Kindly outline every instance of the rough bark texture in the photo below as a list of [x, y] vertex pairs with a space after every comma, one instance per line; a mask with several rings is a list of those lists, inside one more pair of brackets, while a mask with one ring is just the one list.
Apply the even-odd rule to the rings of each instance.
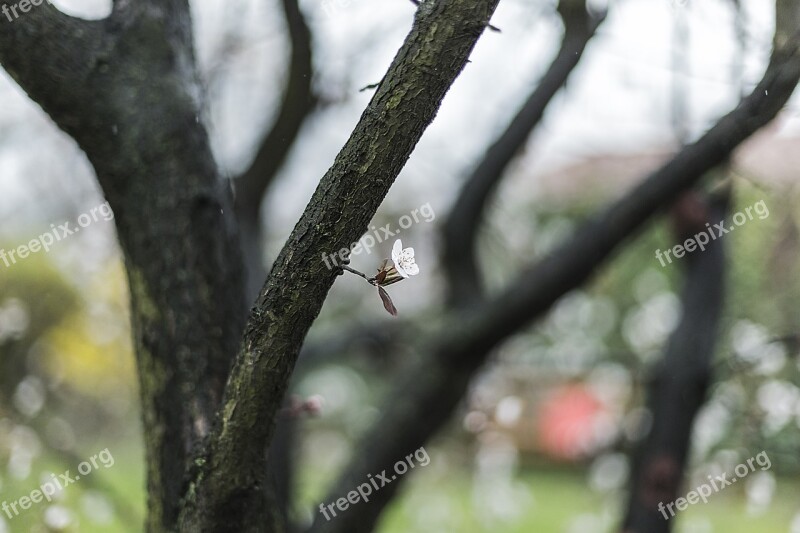
[[163, 3], [148, 2], [117, 10], [106, 21], [88, 22], [68, 17], [46, 3], [13, 22], [0, 25], [0, 62], [19, 84], [86, 153], [115, 214], [115, 220], [126, 263], [131, 291], [132, 317], [139, 374], [148, 480], [149, 531], [174, 529], [186, 468], [193, 446], [207, 433], [219, 407], [232, 356], [237, 351], [244, 322], [243, 288], [237, 239], [230, 225], [230, 201], [220, 183], [204, 127], [200, 123], [188, 4], [177, 0]]
[[265, 485], [265, 450], [271, 439], [275, 419], [301, 345], [338, 273], [326, 268], [322, 255], [351, 246], [362, 234], [427, 126], [433, 119], [446, 92], [467, 61], [472, 48], [484, 30], [498, 0], [451, 0], [421, 2], [414, 26], [352, 134], [318, 188], [275, 263], [245, 331], [244, 343], [233, 368], [220, 423], [212, 435], [207, 457], [199, 466], [196, 481], [189, 490], [182, 526], [183, 531], [262, 531], [265, 518], [261, 486]]
[[[257, 297], [267, 276], [263, 251], [263, 220], [261, 214], [261, 204], [271, 185], [276, 179], [306, 120], [312, 114], [317, 102], [312, 86], [313, 74], [312, 35], [297, 0], [283, 0], [282, 4], [289, 40], [288, 74], [283, 89], [283, 97], [275, 120], [263, 139], [250, 166], [235, 181], [235, 210], [239, 229], [246, 274], [245, 301], [249, 307]], [[268, 470], [278, 512], [283, 522], [288, 523], [292, 489], [293, 446], [296, 422], [293, 417], [283, 417], [278, 422], [273, 441], [269, 449], [269, 463]]]
[[[649, 384], [648, 405], [653, 421], [649, 434], [636, 454], [631, 481], [628, 508], [622, 530], [627, 533], [669, 533], [675, 523], [675, 519], [658, 511], [658, 505], [671, 503], [677, 498], [686, 464], [695, 416], [704, 403], [711, 380], [712, 362], [724, 297], [725, 259], [725, 239], [717, 239], [710, 242], [705, 250], [688, 254], [681, 260], [686, 268], [685, 283], [682, 295], [682, 315], [679, 325], [671, 335], [663, 358], [655, 369]], [[696, 233], [705, 232], [705, 221], [713, 224], [725, 218], [727, 198], [718, 199], [701, 222], [676, 235], [679, 244]]]
[[[451, 318], [442, 329], [444, 333], [428, 341], [421, 350], [426, 356], [402, 372], [381, 408], [382, 422], [369, 430], [355, 448], [351, 461], [324, 501], [334, 501], [362, 483], [368, 475], [391, 469], [394, 463], [421, 446], [445, 424], [466, 392], [470, 379], [502, 341], [544, 313], [563, 295], [582, 284], [606, 261], [623, 241], [629, 238], [653, 216], [725, 159], [743, 140], [773, 119], [789, 98], [800, 79], [800, 36], [795, 36], [786, 46], [775, 51], [763, 79], [750, 95], [695, 143], [686, 147], [669, 162], [599, 216], [583, 225], [574, 236], [539, 263], [527, 269], [502, 292]], [[333, 521], [324, 524], [318, 515], [312, 532], [370, 532], [383, 508], [395, 496], [404, 476], [374, 494], [369, 503], [361, 503]]]

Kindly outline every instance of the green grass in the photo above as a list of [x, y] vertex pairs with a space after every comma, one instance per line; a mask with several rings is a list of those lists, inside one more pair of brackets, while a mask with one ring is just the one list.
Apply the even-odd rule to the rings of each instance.
[[[66, 508], [73, 517], [70, 527], [56, 531], [85, 533], [136, 532], [142, 531], [144, 511], [144, 482], [141, 449], [137, 443], [127, 444], [118, 443], [108, 448], [114, 459], [113, 465], [107, 468], [98, 461], [98, 468], [65, 488], [51, 503], [44, 501], [34, 504], [27, 510], [18, 509], [20, 514], [9, 519], [5, 512], [0, 514], [10, 532], [51, 531], [42, 527], [47, 509], [53, 505]], [[3, 477], [0, 489], [0, 501], [14, 502], [40, 488], [41, 483], [47, 480], [40, 477], [47, 471], [62, 475], [67, 469], [72, 479], [77, 473], [77, 465], [65, 463], [53, 455], [46, 455], [36, 460], [31, 470], [31, 475], [21, 480], [8, 476]], [[113, 509], [112, 521], [98, 523], [84, 509], [86, 497], [102, 496]], [[78, 455], [83, 459], [88, 459], [105, 447], [96, 447]], [[124, 513], [119, 512], [122, 504], [128, 510]]]
[[[510, 513], [505, 520], [500, 513], [490, 511], [493, 505], [472, 494], [472, 479], [464, 474], [449, 475], [431, 484], [420, 478], [413, 483], [413, 491], [407, 491], [399, 504], [388, 513], [380, 529], [381, 533], [390, 533], [434, 531], [452, 531], [462, 533], [506, 532], [513, 533], [534, 531], [557, 532], [589, 532], [616, 531], [623, 498], [620, 494], [601, 495], [587, 488], [584, 473], [572, 471], [545, 470], [525, 473], [515, 480], [515, 484], [523, 495], [517, 502], [517, 514]], [[800, 487], [796, 481], [778, 481], [775, 498], [767, 511], [754, 516], [748, 514], [745, 496], [741, 487], [731, 487], [711, 497], [708, 504], [696, 504], [678, 515], [676, 532], [689, 531], [692, 523], [702, 522], [713, 528], [701, 530], [731, 533], [752, 533], [787, 532], [792, 519], [797, 511], [797, 500]], [[432, 508], [437, 501], [445, 502], [448, 511], [435, 527], [425, 526], [426, 514], [435, 512]]]
[[[573, 469], [547, 468], [523, 473], [513, 480], [510, 493], [506, 494], [507, 484], [493, 486], [489, 480], [481, 484], [485, 489], [479, 494], [472, 488], [477, 484], [471, 474], [462, 470], [439, 472], [428, 470], [417, 471], [397, 502], [385, 515], [378, 529], [379, 533], [438, 533], [442, 532], [465, 533], [527, 533], [531, 531], [577, 533], [617, 532], [624, 497], [620, 493], [601, 494], [588, 489], [585, 472]], [[707, 504], [697, 503], [677, 516], [676, 532], [705, 531], [732, 533], [786, 533], [794, 516], [798, 511], [797, 504], [800, 485], [796, 480], [779, 480], [774, 499], [766, 511], [756, 515], [748, 514], [743, 487], [732, 487], [712, 496]], [[316, 510], [320, 501], [309, 501], [309, 508]]]
[[[576, 468], [539, 467], [523, 471], [510, 484], [503, 482], [496, 485], [490, 480], [477, 481], [471, 472], [455, 464], [437, 464], [433, 461], [428, 467], [416, 469], [395, 504], [386, 512], [378, 530], [382, 533], [528, 533], [533, 530], [548, 533], [599, 533], [616, 531], [623, 498], [620, 494], [601, 494], [588, 489], [585, 472]], [[75, 518], [72, 526], [62, 531], [87, 533], [140, 532], [144, 510], [144, 484], [141, 453], [139, 446], [118, 444], [111, 448], [116, 463], [108, 469], [102, 467], [91, 475], [102, 479], [103, 484], [95, 485], [94, 480], [82, 479], [67, 488], [58, 504], [70, 510]], [[742, 486], [733, 486], [711, 496], [707, 504], [697, 503], [678, 515], [676, 532], [703, 531], [733, 533], [786, 533], [796, 513], [800, 484], [797, 480], [779, 479], [774, 498], [767, 511], [756, 515], [749, 515]], [[89, 492], [98, 492], [113, 500], [103, 488], [106, 483], [132, 507], [132, 516], [126, 518], [116, 514], [112, 523], [96, 523], [82, 510], [81, 499]], [[4, 476], [0, 490], [0, 502], [15, 500], [37, 488], [39, 473], [46, 470], [61, 473], [68, 468], [74, 476], [75, 465], [64, 465], [50, 456], [37, 462], [29, 479], [19, 480]], [[301, 477], [303, 508], [317, 512], [319, 499], [331, 475], [312, 468], [305, 468]], [[10, 532], [45, 531], [37, 528], [48, 506], [41, 502], [6, 523]], [[690, 526], [699, 522], [711, 528], [694, 529]], [[86, 451], [87, 458], [100, 448]]]

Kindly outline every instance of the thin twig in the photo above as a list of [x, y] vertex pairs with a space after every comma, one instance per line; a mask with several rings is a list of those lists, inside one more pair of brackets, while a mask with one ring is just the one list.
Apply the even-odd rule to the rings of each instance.
[[350, 272], [359, 276], [363, 278], [369, 283], [373, 285], [375, 284], [374, 282], [374, 278], [369, 278], [363, 273], [343, 264], [344, 265], [340, 265], [342, 269]]
[[375, 89], [376, 89], [380, 86], [381, 82], [377, 82], [377, 83], [370, 84], [365, 86], [360, 89], [359, 88], [359, 92], [364, 92], [368, 90]]

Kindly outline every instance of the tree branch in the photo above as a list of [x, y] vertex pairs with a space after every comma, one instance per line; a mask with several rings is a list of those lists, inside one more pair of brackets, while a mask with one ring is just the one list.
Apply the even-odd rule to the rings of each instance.
[[[635, 458], [629, 494], [628, 510], [622, 530], [628, 533], [669, 533], [674, 523], [666, 513], [659, 512], [658, 505], [675, 501], [682, 480], [689, 449], [694, 419], [704, 402], [712, 377], [711, 373], [712, 361], [724, 299], [725, 255], [724, 241], [719, 239], [710, 241], [703, 252], [697, 251], [685, 257], [686, 279], [682, 295], [682, 319], [671, 336], [665, 352], [650, 381], [648, 389], [648, 402], [654, 424]], [[700, 223], [689, 225], [688, 232], [677, 232], [677, 240], [681, 243], [692, 235], [706, 231], [705, 222], [714, 223], [724, 218], [728, 201], [727, 195], [711, 200], [711, 205], [701, 203], [707, 210]]]
[[[396, 381], [381, 410], [383, 423], [370, 429], [355, 448], [351, 461], [335, 484], [325, 501], [334, 501], [364, 482], [369, 474], [381, 472], [421, 446], [439, 430], [451, 416], [466, 391], [472, 377], [487, 359], [492, 350], [511, 335], [543, 314], [562, 296], [581, 285], [606, 261], [623, 241], [631, 237], [652, 217], [724, 160], [746, 138], [773, 119], [789, 98], [800, 79], [800, 39], [797, 35], [784, 46], [775, 50], [765, 75], [753, 92], [695, 143], [686, 147], [669, 162], [599, 216], [583, 225], [569, 240], [540, 262], [522, 272], [506, 290], [480, 304], [450, 318], [441, 335], [427, 341], [422, 351], [429, 355], [406, 370]], [[382, 510], [401, 486], [404, 476], [373, 494], [369, 503], [362, 502], [331, 522], [325, 523], [318, 519], [311, 532], [370, 532]]]
[[257, 218], [259, 207], [266, 191], [292, 147], [304, 121], [314, 108], [317, 100], [312, 89], [313, 66], [312, 51], [312, 35], [296, 0], [283, 0], [282, 2], [290, 39], [290, 58], [288, 77], [278, 115], [272, 127], [263, 140], [251, 164], [236, 180], [236, 196], [235, 203], [237, 211], [248, 217]]
[[593, 18], [587, 13], [584, 1], [561, 0], [558, 9], [564, 24], [564, 34], [559, 51], [543, 78], [503, 133], [489, 148], [477, 167], [467, 179], [443, 228], [443, 264], [448, 282], [448, 301], [451, 305], [464, 306], [480, 299], [482, 290], [482, 279], [476, 254], [476, 243], [478, 231], [487, 205], [504, 175], [506, 169], [525, 144], [532, 131], [540, 122], [546, 108], [552, 99], [565, 84], [569, 76], [579, 62], [588, 43], [605, 17]]
[[[288, 76], [278, 114], [271, 128], [263, 139], [250, 166], [235, 181], [235, 210], [239, 225], [246, 274], [245, 299], [248, 305], [257, 297], [267, 274], [262, 253], [263, 224], [260, 215], [260, 207], [266, 191], [274, 180], [296, 140], [303, 124], [316, 106], [316, 98], [312, 90], [313, 63], [312, 52], [312, 35], [297, 0], [283, 0], [282, 4], [288, 30], [290, 50], [288, 69]], [[292, 491], [294, 438], [297, 421], [289, 416], [278, 420], [278, 428], [268, 454], [268, 469], [276, 503], [284, 523], [288, 523]]]
[[[33, 100], [57, 115], [63, 116], [75, 109], [75, 102], [82, 99], [83, 88], [93, 73], [96, 61], [109, 44], [102, 22], [78, 19], [62, 13], [48, 3], [44, 3], [10, 22], [5, 14], [0, 15], [0, 64], [19, 84]], [[45, 46], [48, 36], [59, 35], [59, 46]]]
[[301, 345], [338, 273], [325, 267], [321, 257], [358, 241], [427, 126], [433, 120], [444, 96], [463, 67], [499, 0], [451, 0], [422, 3], [416, 14], [414, 26], [352, 134], [329, 171], [325, 175], [277, 260], [250, 318], [226, 391], [226, 399], [219, 423], [212, 434], [208, 451], [187, 494], [186, 510], [183, 514], [183, 530], [244, 531], [264, 530], [266, 519], [262, 490], [265, 468], [264, 452], [272, 437], [274, 422]]
[[200, 122], [199, 87], [195, 66], [191, 22], [187, 0], [153, 0], [139, 4], [118, 3], [109, 18], [92, 23], [65, 16], [45, 2], [14, 22], [0, 22], [0, 61], [25, 91], [87, 154], [114, 214], [129, 281], [131, 296], [131, 317], [137, 356], [147, 468], [149, 531], [175, 530], [187, 467], [193, 448], [206, 436], [220, 406], [227, 377], [244, 327], [244, 296], [237, 234], [231, 223], [231, 200], [220, 180], [204, 127]]
[[312, 88], [313, 72], [312, 35], [297, 0], [282, 0], [290, 41], [290, 57], [288, 76], [279, 112], [270, 130], [263, 139], [250, 166], [235, 180], [235, 208], [241, 231], [247, 274], [246, 290], [248, 303], [256, 298], [266, 276], [262, 255], [260, 206], [267, 190], [276, 177], [291, 149], [306, 119], [316, 107], [317, 99]]

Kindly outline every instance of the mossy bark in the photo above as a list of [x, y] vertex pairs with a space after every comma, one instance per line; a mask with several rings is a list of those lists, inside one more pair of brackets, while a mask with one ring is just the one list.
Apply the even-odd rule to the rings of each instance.
[[182, 531], [264, 531], [266, 518], [263, 514], [264, 450], [272, 436], [275, 418], [305, 335], [317, 315], [338, 273], [327, 268], [322, 256], [347, 247], [360, 238], [423, 133], [434, 117], [444, 96], [468, 60], [469, 55], [495, 8], [498, 0], [422, 1], [413, 27], [352, 134], [318, 188], [275, 263], [245, 331], [244, 343], [232, 372], [219, 427], [213, 435], [206, 460], [190, 493], [193, 504], [186, 507]]
[[21, 19], [0, 29], [0, 59], [4, 67], [65, 132], [73, 137], [89, 158], [113, 211], [130, 283], [134, 337], [139, 374], [147, 468], [149, 531], [174, 531], [188, 463], [198, 442], [207, 435], [221, 402], [224, 386], [244, 325], [244, 299], [238, 243], [231, 221], [230, 196], [220, 182], [203, 124], [199, 123], [199, 90], [194, 69], [190, 21], [186, 1], [146, 2], [117, 11], [104, 21], [89, 22], [68, 17], [45, 3]]

